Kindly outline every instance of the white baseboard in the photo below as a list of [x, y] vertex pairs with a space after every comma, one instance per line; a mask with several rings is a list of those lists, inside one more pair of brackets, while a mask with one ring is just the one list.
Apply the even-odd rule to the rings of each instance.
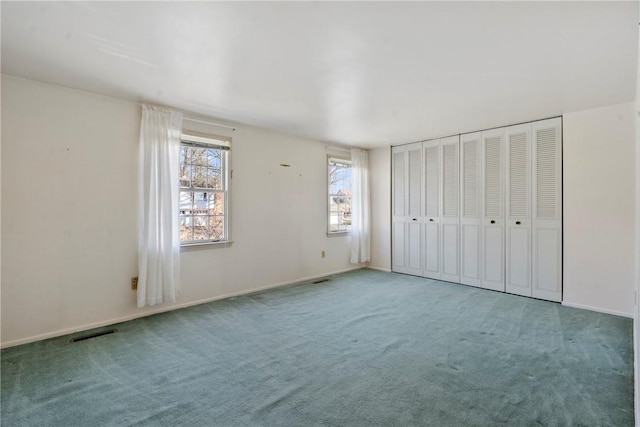
[[365, 268], [381, 271], [386, 272], [391, 272], [391, 270], [390, 268], [386, 268], [369, 265]]
[[634, 319], [634, 315], [631, 313], [620, 312], [618, 311], [601, 308], [595, 307], [579, 304], [563, 301], [561, 304], [564, 306], [575, 308], [582, 309], [608, 314]]
[[308, 281], [333, 275], [365, 268], [363, 264], [348, 268], [339, 270], [268, 285], [249, 290], [236, 292], [208, 298], [162, 307], [152, 310], [119, 317], [97, 322], [59, 330], [10, 341], [1, 343], [0, 348], [6, 348], [38, 341], [96, 328], [107, 326], [157, 314], [220, 300], [250, 294], [270, 289]]

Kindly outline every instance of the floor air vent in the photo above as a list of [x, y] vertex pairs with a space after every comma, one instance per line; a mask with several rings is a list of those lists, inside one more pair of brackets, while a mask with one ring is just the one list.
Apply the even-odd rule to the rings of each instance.
[[331, 281], [331, 279], [326, 278], [324, 279], [320, 279], [316, 281], [313, 281], [312, 284], [317, 284], [325, 282]]
[[90, 339], [106, 335], [112, 334], [118, 331], [116, 330], [118, 329], [108, 329], [110, 330], [106, 330], [82, 336], [77, 337], [70, 340], [70, 343], [73, 343]]

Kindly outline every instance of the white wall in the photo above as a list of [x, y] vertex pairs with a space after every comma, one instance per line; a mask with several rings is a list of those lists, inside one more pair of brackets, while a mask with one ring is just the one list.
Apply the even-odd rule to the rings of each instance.
[[369, 265], [372, 268], [390, 271], [391, 267], [390, 225], [391, 221], [390, 202], [391, 189], [390, 174], [390, 147], [374, 149], [369, 151], [369, 164], [371, 171], [371, 205], [372, 211], [371, 215], [372, 225], [371, 254], [371, 261]]
[[[136, 229], [137, 159], [140, 106], [134, 103], [2, 75], [2, 259], [1, 343], [7, 346], [173, 308], [169, 305], [142, 309], [135, 308], [135, 291], [130, 290], [130, 278], [137, 275], [137, 233]], [[185, 305], [353, 268], [348, 262], [350, 237], [326, 237], [326, 148], [322, 143], [241, 125], [235, 132], [216, 127], [216, 133], [233, 137], [231, 194], [232, 246], [182, 252], [182, 294], [176, 306]], [[281, 163], [291, 164], [290, 168], [279, 167]], [[326, 258], [321, 258], [321, 250], [326, 250]]]
[[628, 103], [566, 114], [563, 121], [564, 247], [564, 275], [563, 302], [569, 305], [587, 307], [632, 316], [634, 312], [635, 241], [635, 124], [633, 103]]

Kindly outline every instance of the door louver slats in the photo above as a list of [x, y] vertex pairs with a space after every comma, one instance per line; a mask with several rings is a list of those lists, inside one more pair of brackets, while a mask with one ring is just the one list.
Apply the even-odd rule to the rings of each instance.
[[558, 198], [556, 192], [557, 185], [556, 166], [557, 162], [556, 155], [556, 145], [555, 128], [537, 130], [536, 165], [536, 178], [537, 218], [556, 218], [557, 207], [555, 202]]
[[485, 168], [485, 195], [484, 206], [485, 216], [490, 217], [502, 217], [502, 183], [501, 168], [502, 164], [501, 151], [501, 136], [487, 138], [485, 144], [484, 164]]
[[425, 215], [434, 217], [438, 216], [439, 204], [438, 202], [439, 198], [439, 147], [433, 146], [425, 149], [425, 184], [426, 200]]
[[459, 186], [458, 181], [458, 146], [453, 144], [443, 145], [443, 192], [444, 198], [443, 209], [443, 216], [448, 217], [458, 217], [458, 190]]
[[409, 162], [409, 210], [408, 215], [413, 216], [421, 216], [421, 188], [420, 184], [421, 178], [421, 150], [408, 150]]
[[463, 144], [464, 156], [464, 162], [463, 166], [464, 172], [464, 180], [463, 184], [464, 198], [464, 208], [463, 216], [468, 217], [476, 217], [479, 215], [478, 202], [479, 189], [478, 174], [478, 154], [479, 140], [468, 141]]
[[399, 216], [405, 216], [405, 194], [404, 190], [405, 182], [404, 176], [405, 166], [405, 152], [395, 152], [393, 158], [394, 156], [394, 215]]
[[528, 176], [529, 172], [527, 150], [527, 133], [520, 133], [509, 136], [509, 187], [508, 191], [509, 197], [509, 213], [511, 218], [524, 218], [528, 217]]

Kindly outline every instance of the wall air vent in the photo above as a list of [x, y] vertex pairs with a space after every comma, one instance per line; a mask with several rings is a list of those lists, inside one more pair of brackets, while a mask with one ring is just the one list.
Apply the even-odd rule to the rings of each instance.
[[112, 334], [117, 332], [117, 329], [108, 329], [110, 330], [105, 330], [73, 338], [70, 341], [70, 343], [73, 343], [90, 339], [106, 335]]

